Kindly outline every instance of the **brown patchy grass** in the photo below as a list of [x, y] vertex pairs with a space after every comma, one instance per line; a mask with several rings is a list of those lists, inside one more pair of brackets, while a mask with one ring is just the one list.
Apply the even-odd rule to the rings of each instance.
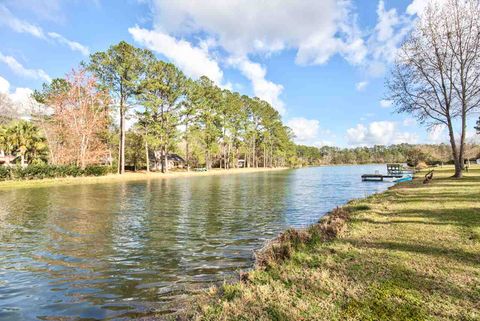
[[258, 266], [252, 271], [242, 274], [242, 281], [212, 289], [201, 297], [189, 317], [199, 320], [480, 320], [480, 167], [476, 166], [460, 180], [448, 178], [452, 173], [450, 168], [436, 169], [433, 182], [423, 186], [421, 178], [412, 182], [402, 184], [384, 193], [361, 200], [351, 202], [319, 223], [305, 230], [289, 230], [258, 254]]

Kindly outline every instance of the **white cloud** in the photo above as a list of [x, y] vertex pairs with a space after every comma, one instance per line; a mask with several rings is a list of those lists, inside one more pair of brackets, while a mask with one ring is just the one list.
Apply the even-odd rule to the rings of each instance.
[[48, 35], [51, 38], [62, 44], [66, 45], [73, 51], [77, 51], [81, 53], [82, 55], [87, 56], [90, 54], [89, 48], [77, 42], [66, 39], [66, 38], [59, 34], [54, 32], [49, 32]]
[[64, 20], [64, 16], [61, 9], [61, 2], [65, 0], [50, 0], [46, 1], [26, 0], [2, 0], [5, 4], [18, 10], [25, 11], [27, 10], [34, 13], [38, 17], [42, 19], [46, 19], [52, 21], [56, 21], [56, 22]]
[[383, 0], [380, 0], [378, 4], [377, 10], [378, 20], [375, 30], [377, 33], [377, 39], [380, 41], [386, 41], [392, 37], [395, 31], [395, 27], [399, 22], [399, 18], [396, 9], [385, 10], [385, 5]]
[[395, 8], [386, 10], [384, 0], [379, 0], [377, 8], [377, 23], [367, 42], [367, 46], [369, 49], [369, 53], [364, 65], [369, 75], [376, 77], [383, 76], [388, 64], [392, 63], [396, 57], [397, 51], [403, 40], [413, 27], [413, 20], [409, 17], [405, 15], [400, 15]]
[[13, 102], [22, 104], [30, 99], [33, 92], [30, 88], [27, 88], [17, 87], [14, 92], [10, 94], [10, 98], [11, 98]]
[[388, 108], [392, 106], [393, 105], [393, 101], [391, 100], [381, 100], [380, 102], [380, 106], [383, 108]]
[[289, 128], [291, 128], [295, 136], [294, 141], [299, 144], [321, 147], [322, 146], [335, 146], [336, 135], [329, 130], [321, 128], [318, 120], [314, 119], [308, 119], [301, 117], [297, 117], [289, 120], [286, 123]]
[[[170, 1], [166, 0], [151, 0], [153, 10], [154, 26], [153, 30], [141, 29], [137, 27], [129, 29], [135, 40], [163, 54], [179, 65], [185, 60], [190, 62], [195, 61], [193, 49], [198, 49], [206, 62], [215, 60], [209, 52], [212, 46], [222, 49], [222, 54], [227, 54], [229, 64], [240, 71], [252, 84], [254, 94], [270, 103], [281, 113], [285, 113], [285, 106], [280, 97], [283, 90], [283, 86], [266, 79], [266, 68], [259, 63], [252, 60], [253, 56], [261, 55], [266, 56], [287, 49], [293, 49], [297, 51], [295, 60], [298, 65], [325, 64], [333, 55], [339, 54], [352, 64], [360, 64], [367, 54], [367, 49], [358, 29], [350, 0], [318, 0], [288, 1], [279, 0], [252, 2], [248, 0], [236, 0], [221, 2], [214, 0], [197, 1], [193, 0]], [[187, 44], [184, 50], [190, 52], [179, 59], [177, 54], [168, 54], [172, 47], [178, 47], [180, 42]], [[200, 35], [206, 35], [204, 39], [199, 39], [199, 48], [184, 40], [175, 40], [183, 37], [196, 38]], [[205, 69], [209, 64], [194, 63], [194, 69]], [[215, 71], [218, 80], [222, 69], [210, 68]], [[205, 46], [206, 39], [211, 44]], [[183, 71], [190, 69], [183, 66]]]
[[471, 144], [480, 144], [480, 135], [478, 134], [477, 134], [476, 130], [467, 130], [466, 133], [465, 141]]
[[33, 25], [25, 21], [19, 19], [14, 16], [4, 5], [0, 5], [0, 25], [5, 25], [15, 31], [19, 33], [27, 33], [32, 35], [38, 38], [45, 38], [43, 31], [40, 27]]
[[403, 144], [401, 143], [415, 144], [418, 142], [419, 138], [418, 134], [414, 133], [406, 132], [398, 132], [400, 133], [395, 133], [390, 143], [393, 144]]
[[288, 121], [287, 124], [288, 127], [291, 128], [295, 136], [295, 141], [299, 143], [305, 143], [314, 140], [318, 138], [320, 126], [319, 125], [319, 121], [314, 119], [308, 119], [299, 117], [301, 118], [293, 118]]
[[447, 0], [413, 0], [411, 4], [409, 5], [408, 6], [406, 10], [407, 14], [412, 15], [421, 15], [425, 9], [426, 9], [430, 2], [438, 4], [442, 4], [446, 3]]
[[356, 90], [362, 92], [360, 91], [364, 91], [368, 84], [368, 81], [363, 81], [356, 83], [355, 88], [356, 86]]
[[319, 140], [321, 141], [317, 141], [312, 144], [313, 146], [317, 147], [321, 148], [319, 147], [328, 146], [332, 146], [330, 147], [336, 146], [335, 142], [327, 140]]
[[408, 117], [404, 119], [402, 123], [404, 127], [405, 126], [408, 127], [408, 126], [412, 126], [416, 124], [416, 120], [414, 118]]
[[33, 92], [30, 88], [17, 87], [14, 92], [10, 92], [10, 83], [4, 78], [0, 76], [0, 95], [3, 95], [8, 103], [0, 107], [6, 108], [9, 110], [11, 110], [14, 115], [24, 117], [29, 117], [33, 108], [37, 105], [32, 96]]
[[38, 19], [51, 21], [57, 23], [64, 25], [67, 21], [67, 16], [65, 13], [65, 5], [76, 5], [85, 7], [91, 4], [97, 7], [101, 5], [101, 0], [84, 0], [80, 1], [76, 0], [48, 0], [44, 1], [34, 0], [1, 0], [2, 3], [18, 12], [25, 12], [27, 11], [33, 14]]
[[0, 61], [4, 63], [15, 73], [21, 76], [29, 78], [43, 80], [48, 82], [52, 81], [50, 77], [44, 70], [40, 69], [27, 69], [13, 57], [3, 55], [0, 51]]
[[406, 12], [410, 15], [420, 14], [425, 9], [428, 4], [429, 0], [413, 0], [412, 3], [409, 4], [406, 10]]
[[0, 76], [0, 93], [8, 93], [9, 91], [10, 85], [8, 81], [4, 78]]
[[223, 72], [216, 60], [210, 57], [208, 52], [201, 48], [193, 46], [191, 43], [185, 40], [178, 40], [171, 36], [163, 32], [149, 30], [138, 27], [133, 27], [128, 29], [134, 40], [142, 44], [152, 50], [165, 56], [173, 62], [183, 71], [189, 76], [193, 78], [198, 78], [202, 76], [206, 76], [216, 83], [217, 85], [221, 85], [223, 81]]
[[397, 123], [390, 121], [379, 121], [377, 122], [373, 122], [367, 125], [361, 124], [347, 130], [347, 140], [349, 145], [356, 146], [386, 145], [405, 143], [415, 143], [419, 140], [417, 134], [406, 132], [397, 132]]
[[447, 128], [443, 125], [437, 125], [429, 129], [428, 134], [428, 142], [433, 144], [437, 144], [448, 141], [447, 130], [446, 132]]
[[[393, 61], [398, 48], [404, 38], [411, 29], [413, 20], [410, 16], [398, 13], [396, 9], [387, 9], [383, 0], [378, 2], [377, 11], [378, 22], [372, 31], [360, 30], [355, 11], [355, 7], [352, 0], [305, 0], [301, 1], [285, 0], [258, 1], [253, 3], [249, 0], [234, 0], [223, 2], [212, 0], [197, 1], [193, 0], [150, 0], [153, 10], [154, 30], [171, 37], [205, 37], [229, 56], [244, 57], [254, 63], [253, 57], [263, 56], [267, 57], [273, 53], [289, 49], [296, 51], [295, 62], [300, 65], [324, 65], [333, 55], [340, 55], [352, 65], [360, 66], [372, 77], [383, 76], [388, 64]], [[358, 91], [365, 89], [366, 81], [359, 83]], [[200, 48], [205, 39], [200, 39]]]
[[169, 1], [165, 0], [153, 0], [155, 27], [169, 33], [180, 35], [188, 35], [203, 32], [214, 35], [225, 50], [233, 54], [243, 56], [253, 53], [270, 53], [290, 48], [297, 48], [297, 62], [304, 64], [324, 63], [333, 55], [339, 53], [358, 58], [357, 53], [362, 51], [362, 41], [357, 36], [355, 27], [350, 22], [355, 20], [351, 13], [351, 4], [349, 0], [340, 1], [332, 0], [319, 1], [315, 0], [291, 1], [278, 0], [264, 1], [236, 0], [221, 2], [214, 0], [206, 0], [202, 1], [190, 0]]
[[[266, 79], [266, 68], [254, 60], [258, 57], [269, 57], [272, 53], [288, 50], [296, 51], [295, 62], [300, 65], [324, 65], [333, 55], [340, 55], [352, 65], [361, 66], [369, 76], [376, 77], [383, 76], [387, 66], [394, 59], [397, 49], [407, 33], [411, 30], [413, 18], [405, 14], [399, 14], [396, 9], [386, 9], [383, 0], [378, 2], [377, 10], [378, 22], [372, 31], [360, 30], [352, 0], [305, 0], [301, 1], [287, 0], [273, 0], [267, 1], [235, 0], [220, 2], [213, 0], [198, 1], [194, 0], [149, 0], [153, 13], [153, 29], [130, 28], [130, 32], [136, 41], [146, 43], [146, 35], [155, 35], [162, 39], [160, 46], [155, 46], [157, 50], [175, 62], [175, 55], [167, 52], [183, 43], [190, 53], [182, 58], [176, 58], [178, 64], [185, 59], [195, 62], [193, 51], [197, 50], [202, 53], [204, 61], [223, 61], [223, 57], [241, 57], [242, 63], [231, 64], [251, 81], [255, 94], [274, 104], [279, 111], [285, 109], [279, 97], [283, 90], [283, 86]], [[369, 83], [365, 80], [355, 85], [358, 91], [364, 90]], [[198, 39], [198, 47], [185, 40], [176, 39]], [[214, 68], [217, 78], [221, 71], [218, 62]], [[184, 69], [204, 69], [197, 64]], [[212, 47], [218, 49], [214, 56], [211, 51]], [[151, 38], [147, 47], [153, 47]], [[251, 77], [259, 74], [262, 77]], [[256, 69], [252, 75], [252, 69]]]
[[0, 5], [0, 26], [5, 25], [10, 28], [16, 32], [21, 33], [26, 33], [38, 38], [46, 40], [50, 39], [60, 44], [68, 46], [72, 51], [77, 51], [86, 56], [89, 55], [89, 48], [77, 42], [72, 41], [57, 33], [53, 32], [49, 32], [45, 34], [41, 27], [32, 24], [26, 21], [19, 19], [13, 15], [9, 9], [5, 5]]
[[273, 82], [266, 80], [266, 69], [258, 63], [253, 62], [247, 58], [244, 57], [240, 58], [229, 58], [229, 64], [237, 67], [241, 71], [244, 76], [252, 82], [254, 95], [270, 103], [274, 108], [278, 110], [280, 114], [285, 114], [286, 111], [284, 103], [279, 97], [283, 90], [284, 89], [282, 85], [273, 83]]

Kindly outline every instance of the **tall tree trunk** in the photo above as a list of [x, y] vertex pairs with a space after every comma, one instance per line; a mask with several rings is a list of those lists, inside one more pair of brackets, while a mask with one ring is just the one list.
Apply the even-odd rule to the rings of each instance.
[[162, 173], [167, 173], [168, 171], [168, 159], [167, 150], [166, 146], [163, 146], [162, 149]]
[[273, 166], [273, 147], [271, 143], [270, 148], [270, 152], [269, 159], [270, 159], [269, 163], [269, 167], [272, 168]]
[[210, 162], [208, 148], [205, 152], [205, 161], [206, 169], [209, 170], [210, 168]]
[[253, 141], [252, 155], [253, 167], [257, 167], [257, 161], [256, 156], [257, 158], [256, 152], [256, 148], [255, 137]]
[[231, 144], [227, 144], [227, 168], [230, 169], [231, 167], [230, 157], [231, 155]]
[[234, 168], [238, 168], [239, 160], [239, 151], [237, 147], [234, 147], [234, 162], [233, 166]]
[[465, 168], [465, 147], [466, 129], [467, 125], [465, 108], [464, 106], [464, 110], [462, 113], [461, 127], [462, 126], [461, 132], [460, 143], [459, 160], [461, 168], [463, 171]]
[[264, 152], [263, 159], [263, 167], [266, 168], [267, 161], [266, 156], [267, 158], [266, 153], [266, 147], [264, 143], [264, 149], [263, 154]]
[[448, 121], [448, 126], [450, 142], [452, 150], [452, 154], [454, 161], [455, 169], [455, 173], [453, 177], [457, 178], [461, 178], [462, 176], [462, 166], [460, 163], [459, 155], [456, 144], [455, 139], [455, 137], [452, 123], [450, 118], [448, 118], [447, 123]]
[[145, 148], [146, 164], [146, 171], [149, 172], [150, 172], [150, 163], [149, 163], [150, 161], [149, 156], [148, 143], [146, 137], [145, 138]]
[[189, 153], [189, 144], [187, 140], [186, 145], [186, 160], [187, 172], [190, 171]]
[[47, 143], [47, 145], [51, 148], [48, 148], [50, 159], [51, 164], [56, 165], [57, 165], [57, 161], [53, 148], [50, 147], [54, 145], [48, 133], [48, 132], [45, 127], [43, 120], [41, 122], [43, 133], [46, 139]]
[[223, 156], [224, 168], [226, 171], [227, 167], [227, 150], [225, 142], [224, 141], [223, 152], [224, 150]]
[[120, 103], [120, 136], [119, 157], [119, 169], [118, 173], [120, 174], [124, 174], [125, 172], [125, 117], [124, 102], [123, 98], [121, 98]]
[[185, 127], [185, 158], [187, 169], [187, 173], [190, 169], [189, 156], [189, 148], [188, 131], [188, 124], [186, 124]]

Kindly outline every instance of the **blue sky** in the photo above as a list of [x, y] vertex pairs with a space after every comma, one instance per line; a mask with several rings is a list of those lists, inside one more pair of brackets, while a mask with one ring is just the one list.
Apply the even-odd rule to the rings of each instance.
[[217, 0], [127, 0], [123, 1], [111, 0], [0, 0], [0, 91], [8, 94], [15, 101], [22, 105], [32, 89], [40, 88], [42, 83], [56, 77], [61, 77], [74, 68], [91, 53], [105, 49], [121, 40], [153, 50], [159, 58], [174, 62], [188, 75], [194, 78], [206, 74], [220, 86], [265, 99], [281, 112], [283, 119], [296, 132], [297, 142], [312, 145], [360, 146], [377, 144], [439, 142], [443, 140], [445, 131], [440, 128], [429, 133], [406, 115], [395, 114], [389, 101], [384, 100], [385, 94], [384, 82], [397, 47], [427, 1], [423, 0], [302, 0], [272, 0], [268, 1], [234, 0], [221, 2]]

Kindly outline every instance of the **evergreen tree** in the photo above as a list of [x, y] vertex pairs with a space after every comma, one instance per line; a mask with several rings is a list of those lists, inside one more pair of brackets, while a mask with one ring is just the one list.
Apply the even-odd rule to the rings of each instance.
[[120, 122], [119, 131], [119, 152], [118, 173], [123, 174], [125, 170], [125, 147], [126, 141], [125, 137], [126, 131], [126, 116], [129, 109], [134, 103], [134, 99], [139, 91], [139, 85], [142, 77], [145, 71], [145, 68], [149, 61], [153, 59], [153, 55], [150, 51], [137, 48], [123, 41], [115, 45], [111, 46], [107, 51], [94, 53], [90, 57], [90, 61], [87, 65], [90, 70], [94, 73], [103, 86], [110, 90], [112, 97], [116, 97], [116, 101], [119, 111], [119, 118]]

